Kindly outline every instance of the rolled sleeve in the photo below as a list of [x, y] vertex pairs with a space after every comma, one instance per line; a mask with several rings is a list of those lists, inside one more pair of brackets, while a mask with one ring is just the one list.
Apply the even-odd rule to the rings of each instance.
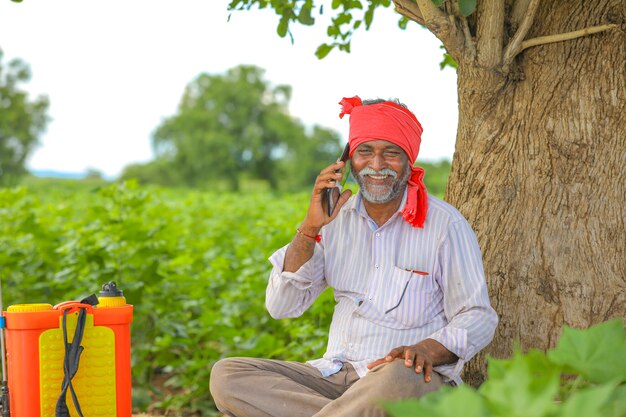
[[287, 318], [300, 316], [313, 302], [327, 286], [323, 273], [323, 249], [320, 245], [316, 245], [312, 258], [304, 264], [295, 272], [283, 272], [285, 255], [288, 245], [273, 253], [269, 260], [273, 266], [266, 291], [266, 307], [273, 318]]
[[456, 362], [449, 364], [434, 367], [435, 371], [441, 374], [448, 379], [453, 381], [459, 386], [462, 382], [460, 376], [464, 365], [467, 361], [468, 350], [467, 335], [467, 330], [464, 329], [454, 328], [448, 326], [439, 330], [428, 337], [440, 343], [459, 358]]

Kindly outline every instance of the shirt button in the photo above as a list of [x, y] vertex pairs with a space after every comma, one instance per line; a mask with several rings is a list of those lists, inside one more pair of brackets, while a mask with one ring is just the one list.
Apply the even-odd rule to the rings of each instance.
[[375, 236], [378, 237], [380, 236], [380, 233], [376, 233]]
[[379, 265], [377, 264], [375, 264], [375, 268], [378, 269], [379, 269]]

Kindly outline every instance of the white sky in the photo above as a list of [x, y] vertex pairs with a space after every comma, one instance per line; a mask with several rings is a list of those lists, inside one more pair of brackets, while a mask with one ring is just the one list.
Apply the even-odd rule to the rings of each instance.
[[[292, 85], [291, 114], [308, 125], [319, 124], [335, 129], [347, 140], [348, 121], [338, 119], [339, 101], [342, 97], [381, 98], [398, 97], [414, 112], [424, 127], [419, 160], [452, 158], [458, 117], [455, 71], [449, 68], [439, 70], [442, 53], [439, 42], [431, 33], [411, 21], [406, 32], [397, 27], [398, 16], [390, 9], [378, 9], [370, 31], [359, 30], [353, 38], [351, 54], [335, 51], [321, 61], [313, 55], [317, 45], [327, 41], [325, 24], [321, 21], [312, 27], [293, 26], [294, 44], [276, 34], [277, 17], [269, 10], [233, 13], [228, 23], [227, 0], [89, 0], [25, 0], [21, 3], [2, 0], [0, 4], [0, 48], [4, 51], [3, 65], [13, 58], [20, 58], [30, 65], [33, 77], [24, 87], [33, 95], [46, 94], [50, 100], [49, 114], [52, 119], [28, 165], [31, 169], [82, 172], [89, 168], [98, 169], [110, 177], [118, 175], [126, 164], [152, 159], [151, 134], [164, 118], [174, 114], [186, 85], [201, 72], [216, 74], [240, 64], [254, 64], [266, 70], [266, 79], [272, 83]], [[326, 1], [323, 19], [331, 16], [330, 1]]]

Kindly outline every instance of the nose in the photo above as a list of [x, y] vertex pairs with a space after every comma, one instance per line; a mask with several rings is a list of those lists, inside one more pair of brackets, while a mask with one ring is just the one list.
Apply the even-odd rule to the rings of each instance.
[[385, 162], [384, 158], [382, 154], [375, 153], [372, 158], [370, 162], [370, 167], [375, 170], [379, 171], [385, 167]]

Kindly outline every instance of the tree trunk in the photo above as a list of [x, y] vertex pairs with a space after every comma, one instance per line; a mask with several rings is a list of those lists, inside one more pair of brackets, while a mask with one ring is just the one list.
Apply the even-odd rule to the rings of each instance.
[[476, 232], [482, 249], [490, 296], [501, 320], [492, 344], [466, 367], [465, 380], [474, 386], [483, 381], [485, 365], [484, 353], [500, 358], [510, 356], [514, 343], [519, 342], [523, 351], [532, 348], [546, 349], [555, 346], [563, 326], [584, 327], [616, 317], [626, 317], [626, 33], [626, 4], [623, 0], [543, 2], [528, 37], [567, 32], [607, 22], [618, 23], [622, 28], [572, 40], [533, 47], [519, 55], [509, 76], [477, 67], [475, 62], [459, 62], [458, 79], [460, 117], [456, 147], [446, 198], [465, 215]]

